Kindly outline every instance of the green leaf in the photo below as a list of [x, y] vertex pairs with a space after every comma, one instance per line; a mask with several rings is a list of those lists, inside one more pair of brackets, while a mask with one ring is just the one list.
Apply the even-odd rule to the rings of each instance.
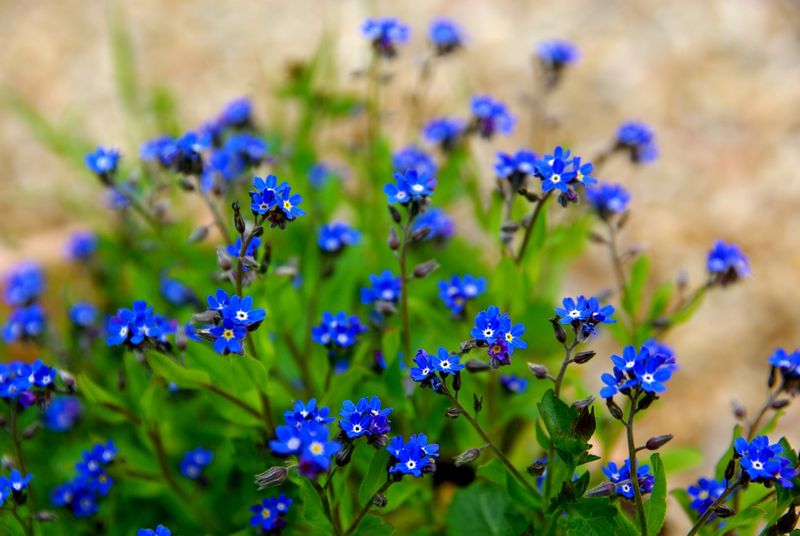
[[395, 532], [392, 527], [384, 523], [381, 517], [374, 515], [366, 515], [361, 521], [357, 529], [353, 534], [365, 536], [384, 535], [389, 535]]
[[726, 532], [730, 531], [736, 528], [740, 528], [754, 525], [757, 522], [767, 517], [768, 512], [756, 506], [752, 506], [742, 510], [732, 517], [725, 520], [725, 524], [724, 527]]
[[446, 517], [447, 521], [447, 534], [455, 536], [485, 536], [490, 535], [503, 536], [511, 534], [520, 534], [528, 524], [526, 520], [512, 509], [512, 504], [507, 495], [499, 487], [486, 483], [478, 483], [457, 492], [451, 504]]
[[667, 485], [664, 467], [659, 454], [655, 453], [650, 458], [651, 471], [654, 477], [654, 487], [649, 499], [644, 505], [647, 522], [648, 533], [654, 535], [659, 534], [664, 523], [666, 512]]
[[182, 367], [171, 359], [159, 353], [152, 352], [147, 355], [148, 363], [154, 372], [168, 381], [172, 382], [182, 388], [191, 389], [199, 389], [200, 385], [210, 383], [210, 378], [206, 372]]
[[687, 446], [670, 449], [660, 455], [665, 468], [665, 472], [669, 474], [673, 474], [691, 470], [701, 465], [704, 459], [704, 453], [699, 449]]
[[672, 296], [675, 287], [672, 282], [665, 282], [660, 285], [652, 296], [649, 318], [651, 322], [664, 314]]
[[574, 468], [579, 458], [590, 447], [587, 443], [577, 437], [573, 429], [578, 417], [578, 410], [564, 402], [550, 389], [544, 395], [539, 405], [539, 411], [554, 447], [558, 453], [570, 467]]
[[566, 534], [579, 534], [583, 536], [604, 536], [616, 534], [619, 526], [617, 521], [618, 511], [607, 498], [595, 497], [597, 498], [583, 498], [574, 503], [567, 511], [567, 516], [560, 519]]
[[366, 504], [380, 487], [386, 482], [387, 476], [387, 463], [389, 458], [389, 454], [384, 448], [374, 453], [367, 471], [361, 481], [358, 494], [358, 502], [359, 508]]

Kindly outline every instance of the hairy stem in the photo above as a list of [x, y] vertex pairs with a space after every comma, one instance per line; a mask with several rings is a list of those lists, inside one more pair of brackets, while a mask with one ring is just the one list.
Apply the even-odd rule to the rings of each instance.
[[567, 346], [564, 342], [565, 355], [557, 376], [554, 381], [554, 391], [556, 396], [560, 396], [560, 392], [563, 380], [568, 366], [572, 360], [572, 353], [579, 343], [577, 331], [575, 337], [571, 345]]
[[336, 517], [334, 517], [328, 497], [327, 493], [317, 481], [313, 479], [309, 479], [310, 482], [319, 496], [322, 503], [325, 514], [331, 524], [334, 536], [339, 536], [343, 533]]
[[515, 261], [517, 265], [521, 264], [523, 259], [532, 234], [532, 232], [545, 204], [554, 191], [552, 190], [544, 194], [544, 195], [537, 203], [529, 219], [528, 223], [525, 227], [523, 238]]
[[628, 418], [624, 423], [627, 431], [627, 440], [631, 480], [633, 486], [636, 508], [641, 529], [641, 536], [647, 536], [647, 523], [638, 476], [638, 472], [636, 456], [636, 448], [633, 429], [634, 423], [634, 417], [636, 413], [636, 408], [640, 392], [637, 392], [631, 400], [630, 408]]
[[370, 498], [367, 502], [361, 509], [353, 522], [343, 535], [347, 536], [351, 534], [355, 531], [362, 520], [368, 512], [373, 503], [375, 497], [385, 492], [395, 481], [387, 480]]

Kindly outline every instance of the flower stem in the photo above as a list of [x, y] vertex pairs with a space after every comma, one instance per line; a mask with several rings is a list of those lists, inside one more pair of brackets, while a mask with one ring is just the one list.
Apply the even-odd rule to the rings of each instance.
[[228, 229], [225, 224], [221, 214], [218, 208], [208, 194], [208, 193], [203, 190], [201, 185], [198, 183], [198, 190], [205, 203], [208, 207], [212, 215], [215, 224], [224, 240], [228, 243], [232, 243], [232, 239]]
[[407, 249], [409, 238], [409, 233], [413, 217], [411, 212], [409, 211], [407, 219], [402, 229], [402, 239], [398, 257], [399, 261], [401, 284], [401, 305], [402, 337], [403, 350], [405, 359], [409, 359], [411, 355], [410, 327], [408, 309], [408, 290]]
[[687, 536], [692, 536], [697, 533], [713, 514], [717, 507], [723, 503], [731, 493], [741, 486], [741, 482], [738, 481], [726, 489], [706, 510], [693, 526], [687, 534]]
[[319, 496], [326, 516], [331, 524], [334, 536], [341, 536], [342, 531], [337, 520], [333, 515], [329, 499], [326, 492], [318, 482], [313, 479], [309, 479], [310, 482]]
[[551, 190], [545, 194], [537, 203], [527, 225], [525, 226], [525, 230], [518, 254], [514, 260], [517, 265], [521, 264], [523, 259], [532, 234], [532, 231], [546, 202], [550, 198], [553, 191]]
[[479, 435], [492, 451], [497, 455], [500, 460], [514, 477], [526, 488], [532, 493], [538, 495], [539, 493], [523, 476], [514, 466], [501, 450], [495, 445], [477, 421], [449, 391], [446, 391], [445, 394], [453, 404], [457, 407]]
[[385, 492], [394, 482], [393, 480], [387, 480], [370, 498], [364, 506], [362, 507], [357, 516], [349, 528], [345, 531], [344, 536], [347, 536], [353, 533], [368, 512], [373, 503], [375, 497]]
[[10, 425], [12, 437], [12, 441], [16, 459], [16, 464], [18, 468], [23, 475], [27, 474], [26, 465], [23, 451], [21, 445], [21, 439], [19, 433], [18, 417], [19, 415], [19, 406], [17, 400], [12, 400], [11, 405], [11, 412]]
[[579, 343], [577, 331], [575, 337], [571, 345], [567, 346], [564, 342], [565, 355], [557, 376], [554, 382], [554, 391], [556, 396], [560, 396], [560, 389], [569, 363], [571, 363], [572, 353]]
[[[636, 344], [637, 322], [633, 308], [635, 304], [629, 303], [629, 291], [622, 259], [619, 253], [617, 229], [615, 225], [610, 219], [606, 219], [609, 236], [607, 241], [608, 245], [609, 253], [617, 285], [618, 290], [621, 296], [622, 308], [627, 311], [630, 319], [630, 339], [632, 344]], [[625, 305], [630, 304], [630, 308]]]
[[636, 455], [636, 448], [633, 429], [634, 421], [638, 399], [641, 393], [637, 392], [631, 400], [630, 408], [628, 418], [624, 423], [626, 428], [631, 480], [634, 491], [635, 504], [641, 529], [641, 536], [647, 536], [648, 530], [646, 516], [644, 508], [638, 474]]
[[236, 405], [251, 415], [258, 418], [262, 417], [261, 413], [246, 402], [232, 394], [217, 387], [209, 383], [202, 383], [200, 386], [215, 394], [216, 394]]

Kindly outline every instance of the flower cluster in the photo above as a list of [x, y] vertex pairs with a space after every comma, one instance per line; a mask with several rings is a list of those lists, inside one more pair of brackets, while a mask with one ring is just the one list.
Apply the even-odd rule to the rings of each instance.
[[343, 407], [339, 414], [341, 418], [338, 425], [348, 440], [352, 440], [364, 436], [371, 440], [381, 441], [381, 437], [390, 432], [390, 421], [388, 417], [392, 413], [392, 408], [381, 408], [382, 404], [378, 396], [374, 396], [370, 399], [366, 398], [360, 399], [356, 405], [348, 399], [343, 403]]
[[33, 477], [32, 475], [22, 475], [17, 469], [12, 469], [8, 477], [0, 477], [0, 506], [2, 506], [9, 496], [13, 496], [14, 500], [16, 504], [21, 504], [25, 502], [26, 494], [29, 483]]
[[708, 254], [707, 265], [707, 269], [712, 278], [713, 282], [725, 286], [736, 281], [741, 278], [750, 275], [750, 270], [749, 261], [747, 257], [736, 244], [727, 244], [721, 240], [716, 242]]
[[52, 399], [44, 411], [42, 416], [44, 425], [47, 429], [59, 432], [63, 432], [72, 428], [80, 418], [83, 412], [83, 408], [80, 402], [76, 397], [68, 396], [57, 396]]
[[497, 153], [497, 159], [495, 165], [495, 171], [498, 178], [507, 179], [517, 188], [521, 185], [523, 179], [528, 176], [536, 173], [538, 157], [534, 152], [527, 150], [520, 150], [513, 154], [501, 151]]
[[554, 312], [557, 316], [558, 322], [563, 325], [571, 325], [580, 337], [587, 337], [597, 332], [597, 327], [601, 324], [611, 324], [617, 322], [613, 317], [615, 310], [613, 306], [609, 305], [601, 306], [600, 301], [595, 297], [586, 298], [582, 295], [574, 298], [570, 297], [565, 297], [562, 301], [562, 306], [555, 308]]
[[106, 496], [109, 492], [113, 485], [113, 481], [106, 472], [105, 468], [115, 460], [117, 449], [113, 441], [109, 440], [106, 444], [96, 444], [89, 450], [83, 452], [83, 460], [75, 465], [76, 475], [73, 479], [57, 487], [52, 494], [52, 502], [57, 506], [70, 508], [76, 517], [88, 517], [97, 512], [99, 499]]
[[117, 150], [100, 146], [93, 152], [86, 155], [85, 160], [86, 166], [94, 173], [105, 183], [110, 183], [113, 176], [116, 172], [121, 155]]
[[455, 51], [463, 46], [465, 39], [463, 31], [456, 23], [448, 19], [436, 19], [431, 24], [429, 31], [429, 38], [438, 55], [445, 55]]
[[455, 226], [453, 221], [441, 208], [430, 208], [423, 213], [417, 216], [413, 221], [411, 229], [414, 234], [424, 229], [428, 229], [425, 240], [448, 240], [455, 232]]
[[780, 386], [780, 390], [785, 391], [795, 396], [800, 390], [800, 348], [790, 353], [783, 349], [777, 348], [769, 358], [769, 362], [772, 367], [770, 378], [774, 380], [774, 374], [776, 371], [780, 372], [782, 382]]
[[469, 300], [475, 299], [479, 295], [484, 293], [486, 289], [486, 282], [485, 278], [479, 277], [474, 277], [466, 273], [462, 278], [454, 274], [450, 280], [441, 280], [439, 283], [439, 296], [454, 315], [460, 315], [464, 310]]
[[77, 262], [86, 261], [93, 257], [98, 247], [98, 239], [95, 233], [87, 231], [81, 231], [73, 234], [67, 243], [65, 250], [67, 258]]
[[8, 363], [0, 363], [0, 398], [17, 401], [23, 407], [28, 407], [38, 402], [42, 402], [49, 399], [50, 393], [55, 387], [56, 369], [45, 364], [41, 360], [37, 360], [32, 364], [16, 361]]
[[561, 40], [550, 40], [539, 43], [536, 48], [536, 55], [543, 64], [552, 69], [558, 70], [579, 60], [579, 51], [572, 43]]
[[675, 356], [660, 352], [653, 346], [644, 345], [638, 352], [634, 346], [627, 346], [623, 349], [622, 356], [612, 354], [611, 358], [614, 364], [613, 374], [607, 373], [602, 374], [601, 379], [605, 385], [600, 392], [601, 397], [608, 399], [619, 393], [629, 396], [634, 392], [639, 391], [651, 396], [656, 396], [666, 390], [665, 384], [671, 377], [676, 365]]
[[463, 120], [455, 118], [447, 118], [443, 117], [433, 119], [428, 122], [423, 129], [423, 136], [426, 141], [430, 143], [439, 145], [445, 151], [449, 151], [455, 148], [457, 142], [465, 131], [465, 124]]
[[507, 312], [501, 314], [498, 307], [490, 306], [487, 310], [479, 312], [475, 319], [475, 324], [471, 331], [471, 337], [481, 345], [488, 345], [488, 354], [493, 368], [511, 364], [510, 357], [516, 349], [527, 349], [527, 343], [521, 339], [525, 332], [525, 326], [521, 323], [513, 324]]
[[276, 427], [276, 439], [270, 441], [270, 447], [275, 454], [283, 456], [296, 455], [298, 459], [300, 473], [310, 478], [316, 477], [320, 473], [325, 472], [329, 469], [331, 457], [337, 453], [341, 446], [339, 442], [329, 440], [329, 429], [328, 424], [334, 420], [329, 415], [329, 407], [318, 408], [315, 399], [310, 399], [307, 404], [298, 400], [293, 409], [285, 412], [285, 418], [286, 424]]
[[116, 315], [107, 321], [107, 342], [108, 346], [124, 345], [130, 348], [142, 348], [147, 346], [164, 347], [168, 345], [167, 336], [175, 333], [177, 328], [175, 323], [170, 321], [164, 317], [153, 312], [153, 308], [144, 301], [135, 301], [131, 309], [123, 308], [119, 309]]
[[361, 236], [360, 232], [350, 227], [347, 223], [341, 222], [334, 222], [321, 227], [318, 234], [317, 243], [321, 250], [328, 253], [337, 253], [341, 251], [346, 247], [358, 244], [360, 240]]
[[626, 211], [630, 200], [630, 194], [623, 186], [617, 184], [603, 183], [586, 189], [586, 198], [602, 220], [608, 220], [612, 215], [622, 213]]
[[362, 26], [362, 32], [365, 37], [371, 41], [374, 51], [380, 56], [387, 58], [392, 58], [396, 56], [397, 52], [397, 46], [408, 41], [410, 35], [410, 31], [409, 27], [401, 23], [396, 18], [379, 18], [377, 19], [367, 19]]
[[506, 135], [510, 134], [513, 130], [516, 120], [509, 112], [505, 104], [488, 96], [474, 96], [471, 101], [471, 109], [473, 117], [469, 130], [477, 132], [482, 137], [488, 139], [492, 138], [498, 132]]
[[278, 179], [274, 175], [270, 175], [265, 178], [255, 177], [252, 184], [253, 189], [249, 192], [251, 199], [251, 210], [254, 215], [269, 221], [272, 227], [285, 228], [286, 223], [305, 215], [305, 211], [299, 208], [303, 198], [298, 194], [292, 194], [290, 185], [285, 182], [278, 183]]
[[701, 515], [705, 513], [708, 509], [725, 491], [725, 482], [712, 479], [700, 478], [697, 483], [688, 487], [687, 490], [690, 500], [690, 507]]
[[264, 498], [261, 503], [251, 506], [250, 510], [253, 514], [250, 520], [250, 526], [258, 528], [266, 534], [272, 534], [284, 527], [286, 523], [285, 517], [293, 501], [284, 494], [282, 494], [277, 497]]
[[322, 316], [322, 321], [320, 325], [312, 327], [312, 340], [317, 343], [330, 348], [348, 348], [352, 346], [357, 342], [357, 338], [359, 334], [366, 332], [368, 328], [362, 324], [357, 316], [353, 315], [348, 316], [345, 312], [341, 311], [335, 315], [329, 312], [324, 312]]
[[418, 383], [424, 388], [429, 387], [438, 392], [442, 392], [445, 387], [444, 381], [448, 375], [456, 375], [465, 367], [460, 362], [459, 355], [451, 354], [446, 348], [440, 348], [435, 356], [430, 355], [423, 349], [418, 350], [414, 362], [416, 366], [410, 368], [409, 372], [412, 380]]
[[7, 304], [13, 307], [6, 324], [2, 328], [4, 341], [8, 343], [20, 340], [28, 341], [38, 338], [45, 330], [46, 319], [44, 309], [40, 304], [36, 303], [45, 286], [45, 280], [42, 270], [37, 264], [26, 262], [14, 268], [5, 278], [5, 286], [4, 297]]
[[593, 165], [589, 162], [582, 162], [581, 157], [572, 155], [570, 150], [566, 150], [559, 145], [554, 149], [553, 154], [547, 155], [537, 161], [536, 174], [542, 181], [542, 191], [547, 192], [554, 190], [558, 190], [563, 194], [564, 198], [574, 202], [577, 198], [573, 188], [578, 185], [589, 186], [596, 183], [597, 179], [591, 176]]
[[[626, 460], [623, 466], [618, 466], [615, 462], [611, 462], [602, 469], [604, 473], [612, 483], [616, 484], [616, 493], [628, 499], [634, 499], [634, 487], [632, 483], [632, 479], [630, 465], [630, 460]], [[639, 487], [642, 494], [650, 493], [653, 489], [655, 481], [654, 477], [650, 473], [650, 469], [648, 465], [643, 465], [637, 464], [637, 474]]]
[[207, 296], [208, 313], [216, 313], [211, 316], [214, 324], [198, 330], [198, 334], [213, 341], [214, 351], [224, 355], [231, 353], [242, 355], [244, 351], [242, 343], [248, 332], [256, 330], [261, 324], [266, 315], [264, 309], [253, 307], [253, 299], [249, 296], [240, 297], [236, 295], [229, 296], [224, 290], [218, 289], [215, 294]]
[[377, 302], [384, 302], [392, 304], [396, 304], [400, 297], [402, 283], [400, 278], [393, 275], [391, 271], [386, 270], [380, 274], [372, 274], [369, 276], [371, 287], [366, 287], [361, 289], [361, 304], [374, 304]]
[[405, 475], [412, 475], [419, 478], [425, 473], [435, 472], [436, 467], [434, 458], [438, 457], [439, 444], [428, 444], [428, 439], [425, 434], [411, 435], [407, 443], [401, 436], [393, 438], [386, 448], [392, 458], [389, 463], [389, 473], [399, 480]]
[[616, 140], [616, 149], [627, 151], [632, 162], [637, 163], [648, 163], [654, 161], [658, 156], [658, 151], [653, 130], [647, 125], [643, 123], [634, 121], [630, 121], [622, 124], [618, 129]]
[[408, 170], [416, 170], [418, 176], [431, 177], [435, 176], [437, 169], [436, 163], [432, 157], [415, 145], [411, 145], [394, 153], [392, 160], [393, 167], [395, 171], [401, 174], [405, 174]]
[[198, 479], [201, 475], [203, 469], [213, 461], [213, 453], [209, 450], [199, 447], [185, 453], [179, 467], [182, 475], [191, 479]]
[[797, 472], [792, 463], [789, 459], [781, 455], [784, 449], [780, 443], [770, 444], [767, 436], [758, 436], [749, 442], [743, 437], [737, 438], [734, 444], [735, 456], [740, 458], [740, 465], [743, 472], [751, 481], [766, 484], [771, 484], [775, 483], [784, 488], [794, 488], [794, 480]]
[[92, 304], [85, 302], [78, 302], [73, 304], [69, 311], [69, 320], [78, 328], [88, 328], [94, 326], [97, 315], [97, 308]]
[[159, 524], [155, 529], [144, 528], [137, 531], [137, 536], [171, 536], [171, 530], [164, 526]]
[[431, 175], [419, 173], [416, 169], [408, 169], [403, 173], [394, 173], [394, 177], [395, 183], [389, 183], [385, 185], [384, 192], [390, 205], [397, 203], [404, 205], [412, 203], [419, 204], [426, 200], [433, 192], [436, 186], [437, 182]]
[[525, 392], [529, 384], [529, 380], [515, 375], [511, 374], [509, 375], [500, 375], [499, 380], [501, 385], [506, 392], [514, 394], [520, 394]]

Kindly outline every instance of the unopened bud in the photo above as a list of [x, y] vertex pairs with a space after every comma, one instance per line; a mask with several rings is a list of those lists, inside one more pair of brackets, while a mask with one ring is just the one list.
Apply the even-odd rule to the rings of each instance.
[[55, 512], [43, 510], [35, 513], [35, 519], [40, 522], [48, 522], [55, 521], [58, 517]]
[[422, 263], [416, 266], [413, 271], [413, 277], [421, 279], [427, 276], [439, 267], [439, 264], [435, 261], [431, 260]]
[[351, 441], [342, 441], [342, 447], [335, 456], [335, 460], [336, 464], [340, 467], [344, 467], [351, 461], [351, 457], [354, 449], [354, 443]]
[[381, 434], [379, 435], [371, 435], [367, 436], [367, 443], [374, 447], [375, 449], [380, 450], [384, 449], [389, 442], [389, 434]]
[[422, 473], [427, 474], [431, 474], [436, 472], [436, 463], [434, 459], [428, 457], [428, 461], [422, 469]]
[[430, 227], [425, 226], [412, 232], [410, 237], [412, 242], [417, 242], [425, 239], [429, 235], [431, 231]]
[[787, 399], [778, 399], [780, 400], [775, 400], [771, 405], [772, 409], [778, 410], [783, 408], [789, 405], [791, 400]]
[[652, 402], [656, 400], [656, 396], [650, 393], [647, 393], [646, 396], [640, 399], [637, 405], [637, 411], [646, 410], [652, 403]]
[[562, 344], [566, 342], [567, 338], [566, 333], [557, 319], [553, 318], [554, 319], [550, 319], [551, 324], [553, 328], [556, 339]]
[[730, 481], [731, 481], [734, 475], [735, 467], [735, 460], [732, 458], [728, 463], [725, 470], [724, 474], [725, 480]]
[[664, 445], [673, 439], [674, 435], [670, 434], [651, 437], [645, 444], [645, 447], [649, 450], [653, 451], [657, 450]]
[[481, 450], [474, 448], [470, 448], [465, 451], [454, 458], [454, 462], [457, 467], [470, 463], [476, 460], [481, 455]]
[[463, 341], [460, 345], [459, 350], [461, 355], [468, 353], [473, 349], [477, 347], [477, 341], [474, 339], [470, 339], [466, 341]]
[[732, 507], [725, 505], [720, 505], [714, 509], [714, 513], [720, 518], [725, 518], [730, 517], [736, 514], [736, 511]]
[[383, 508], [388, 504], [388, 500], [385, 494], [376, 494], [373, 499], [372, 502], [373, 505], [379, 508]]
[[196, 313], [192, 315], [191, 319], [193, 324], [205, 324], [216, 323], [220, 319], [220, 315], [219, 311], [213, 310], [207, 310], [200, 313]]
[[264, 233], [264, 227], [260, 225], [251, 230], [251, 235], [254, 237], [261, 237]]
[[588, 350], [590, 351], [585, 351], [579, 352], [574, 356], [573, 361], [578, 364], [582, 364], [586, 363], [593, 358], [596, 354], [596, 352], [592, 350]]
[[593, 396], [573, 402], [571, 405], [577, 409], [582, 410], [589, 407], [593, 403], [595, 399]]
[[624, 227], [628, 220], [630, 215], [630, 211], [625, 211], [619, 218], [617, 222], [617, 229], [621, 229]]
[[747, 415], [747, 408], [738, 401], [734, 400], [732, 403], [732, 410], [734, 415], [736, 419], [741, 420], [745, 419]]
[[231, 258], [226, 251], [221, 248], [217, 248], [216, 252], [217, 256], [217, 264], [222, 270], [226, 272], [231, 270], [233, 264]]
[[574, 431], [577, 436], [585, 440], [587, 440], [592, 437], [596, 429], [596, 420], [593, 407], [584, 406], [578, 407], [579, 411], [578, 418], [574, 425]]
[[390, 205], [388, 207], [391, 217], [394, 222], [398, 224], [402, 222], [402, 217], [400, 213], [394, 206]]
[[234, 225], [236, 230], [239, 235], [243, 235], [245, 231], [246, 227], [245, 222], [242, 216], [240, 210], [240, 204], [236, 201], [232, 203], [232, 208], [234, 212]]
[[529, 475], [534, 476], [541, 476], [544, 472], [546, 468], [546, 458], [539, 458], [526, 467], [526, 471]]
[[386, 316], [396, 313], [396, 308], [394, 303], [388, 301], [378, 300], [373, 303], [375, 308], [381, 315]]
[[616, 403], [613, 398], [606, 398], [606, 405], [613, 418], [621, 420], [624, 416], [623, 411]]
[[452, 384], [453, 390], [457, 392], [460, 391], [462, 383], [462, 378], [461, 373], [462, 372], [459, 371], [455, 372]]
[[546, 379], [549, 375], [548, 369], [544, 366], [539, 364], [529, 362], [528, 367], [532, 374], [538, 379]]
[[449, 407], [451, 408], [447, 408], [445, 412], [445, 416], [451, 419], [455, 419], [457, 418], [463, 413], [461, 409], [453, 407]]
[[475, 413], [477, 413], [481, 411], [483, 402], [483, 397], [473, 393], [473, 406]]
[[587, 491], [585, 494], [586, 497], [604, 497], [611, 496], [616, 493], [616, 484], [606, 481], [595, 487]]
[[536, 202], [540, 199], [538, 194], [532, 191], [530, 191], [524, 188], [519, 188], [518, 193], [524, 197], [529, 201], [532, 202]]
[[57, 373], [61, 379], [62, 383], [67, 387], [70, 392], [74, 390], [75, 384], [75, 377], [70, 373], [65, 370], [59, 369]]
[[473, 373], [478, 372], [486, 371], [491, 369], [491, 365], [487, 362], [476, 358], [472, 358], [466, 362], [465, 367], [468, 371]]
[[774, 387], [777, 378], [776, 367], [772, 366], [770, 369], [768, 377], [768, 387], [770, 388]]
[[196, 243], [204, 240], [208, 236], [209, 232], [209, 226], [199, 226], [193, 230], [188, 239], [188, 243]]
[[510, 221], [503, 224], [502, 223], [501, 230], [502, 232], [507, 233], [513, 234], [514, 233], [519, 229], [519, 223], [514, 221]]
[[41, 428], [40, 422], [34, 422], [23, 430], [22, 434], [22, 438], [26, 440], [32, 439], [38, 432]]
[[798, 517], [796, 511], [797, 505], [792, 505], [786, 513], [779, 518], [775, 526], [777, 529], [779, 534], [787, 534], [791, 532], [795, 527], [797, 523]]
[[391, 227], [389, 231], [389, 235], [387, 239], [387, 244], [390, 249], [394, 251], [398, 249], [400, 245], [400, 241], [398, 237], [397, 233], [394, 227]]
[[245, 256], [240, 258], [241, 261], [243, 266], [247, 267], [249, 269], [254, 269], [259, 267], [259, 263], [254, 257], [250, 256]]
[[255, 476], [255, 482], [259, 490], [265, 489], [265, 488], [282, 484], [288, 478], [288, 468], [281, 466], [274, 466], [266, 471]]

